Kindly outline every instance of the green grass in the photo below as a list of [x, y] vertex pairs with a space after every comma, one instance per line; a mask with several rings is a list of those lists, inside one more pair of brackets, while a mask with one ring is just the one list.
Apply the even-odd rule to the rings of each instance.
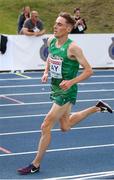
[[28, 5], [30, 6], [32, 10], [37, 10], [39, 13], [41, 19], [43, 20], [47, 33], [52, 33], [53, 31], [53, 25], [55, 20], [57, 16], [60, 11], [65, 11], [69, 12], [73, 15], [73, 10], [76, 6], [81, 8], [81, 14], [86, 20], [88, 28], [86, 32], [87, 33], [114, 33], [114, 0], [0, 0], [0, 33], [3, 34], [16, 34], [17, 26], [17, 22], [18, 16], [23, 6]]

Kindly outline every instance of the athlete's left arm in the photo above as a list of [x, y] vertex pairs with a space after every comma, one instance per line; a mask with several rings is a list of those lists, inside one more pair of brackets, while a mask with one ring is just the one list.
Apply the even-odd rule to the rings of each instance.
[[78, 61], [79, 63], [83, 68], [83, 69], [82, 73], [78, 76], [70, 80], [63, 80], [60, 85], [60, 86], [63, 90], [67, 90], [68, 89], [74, 84], [78, 83], [86, 79], [92, 75], [93, 73], [92, 67], [90, 65], [84, 55], [82, 50], [78, 45], [77, 47], [76, 43], [72, 43], [69, 48], [68, 50], [68, 54], [69, 58], [73, 60], [74, 61]]
[[83, 68], [83, 70], [81, 74], [75, 78], [74, 79], [74, 83], [79, 83], [79, 82], [84, 80], [91, 76], [93, 73], [92, 67], [91, 66], [86, 58], [83, 53], [82, 49], [78, 46], [77, 45], [76, 43], [72, 43], [72, 44], [69, 48], [69, 56], [74, 57], [74, 60], [77, 60], [79, 63]]

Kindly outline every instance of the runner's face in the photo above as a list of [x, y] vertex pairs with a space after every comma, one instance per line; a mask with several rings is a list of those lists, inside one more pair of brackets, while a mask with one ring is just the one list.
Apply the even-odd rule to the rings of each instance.
[[56, 20], [54, 27], [54, 33], [55, 37], [58, 37], [59, 38], [64, 36], [68, 34], [68, 24], [67, 24], [65, 19], [62, 17], [58, 17]]

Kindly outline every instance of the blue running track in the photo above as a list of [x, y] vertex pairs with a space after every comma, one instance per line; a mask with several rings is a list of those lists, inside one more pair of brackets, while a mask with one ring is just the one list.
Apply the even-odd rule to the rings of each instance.
[[[52, 141], [42, 162], [40, 173], [32, 174], [25, 176], [20, 175], [16, 172], [18, 168], [28, 165], [33, 159], [37, 150], [37, 146], [40, 136], [40, 126], [52, 103], [49, 98], [50, 90], [50, 77], [47, 84], [42, 84], [41, 81], [42, 72], [36, 72], [15, 73], [0, 73], [0, 179], [31, 179], [54, 180], [81, 179], [79, 180], [92, 179], [114, 179], [114, 114], [106, 113], [97, 113], [87, 118], [74, 127], [68, 132], [64, 133], [60, 131], [58, 123], [52, 130]], [[76, 105], [72, 107], [72, 112], [79, 111], [95, 104], [100, 98], [111, 105], [114, 112], [114, 70], [94, 70], [94, 75], [87, 80], [79, 84], [79, 91]]]

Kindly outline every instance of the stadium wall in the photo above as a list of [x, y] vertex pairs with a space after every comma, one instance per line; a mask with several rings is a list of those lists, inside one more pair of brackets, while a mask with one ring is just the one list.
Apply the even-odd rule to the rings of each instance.
[[[0, 71], [14, 71], [19, 70], [23, 71], [28, 70], [43, 70], [45, 66], [46, 60], [48, 53], [47, 44], [47, 40], [50, 35], [48, 34], [38, 37], [33, 37], [21, 35], [4, 35], [8, 37], [7, 47], [6, 51], [4, 54], [0, 54]], [[80, 35], [76, 34], [77, 35], [69, 35], [69, 37], [73, 40], [82, 48], [85, 55], [89, 62], [93, 68], [114, 68], [114, 34], [84, 34]]]

